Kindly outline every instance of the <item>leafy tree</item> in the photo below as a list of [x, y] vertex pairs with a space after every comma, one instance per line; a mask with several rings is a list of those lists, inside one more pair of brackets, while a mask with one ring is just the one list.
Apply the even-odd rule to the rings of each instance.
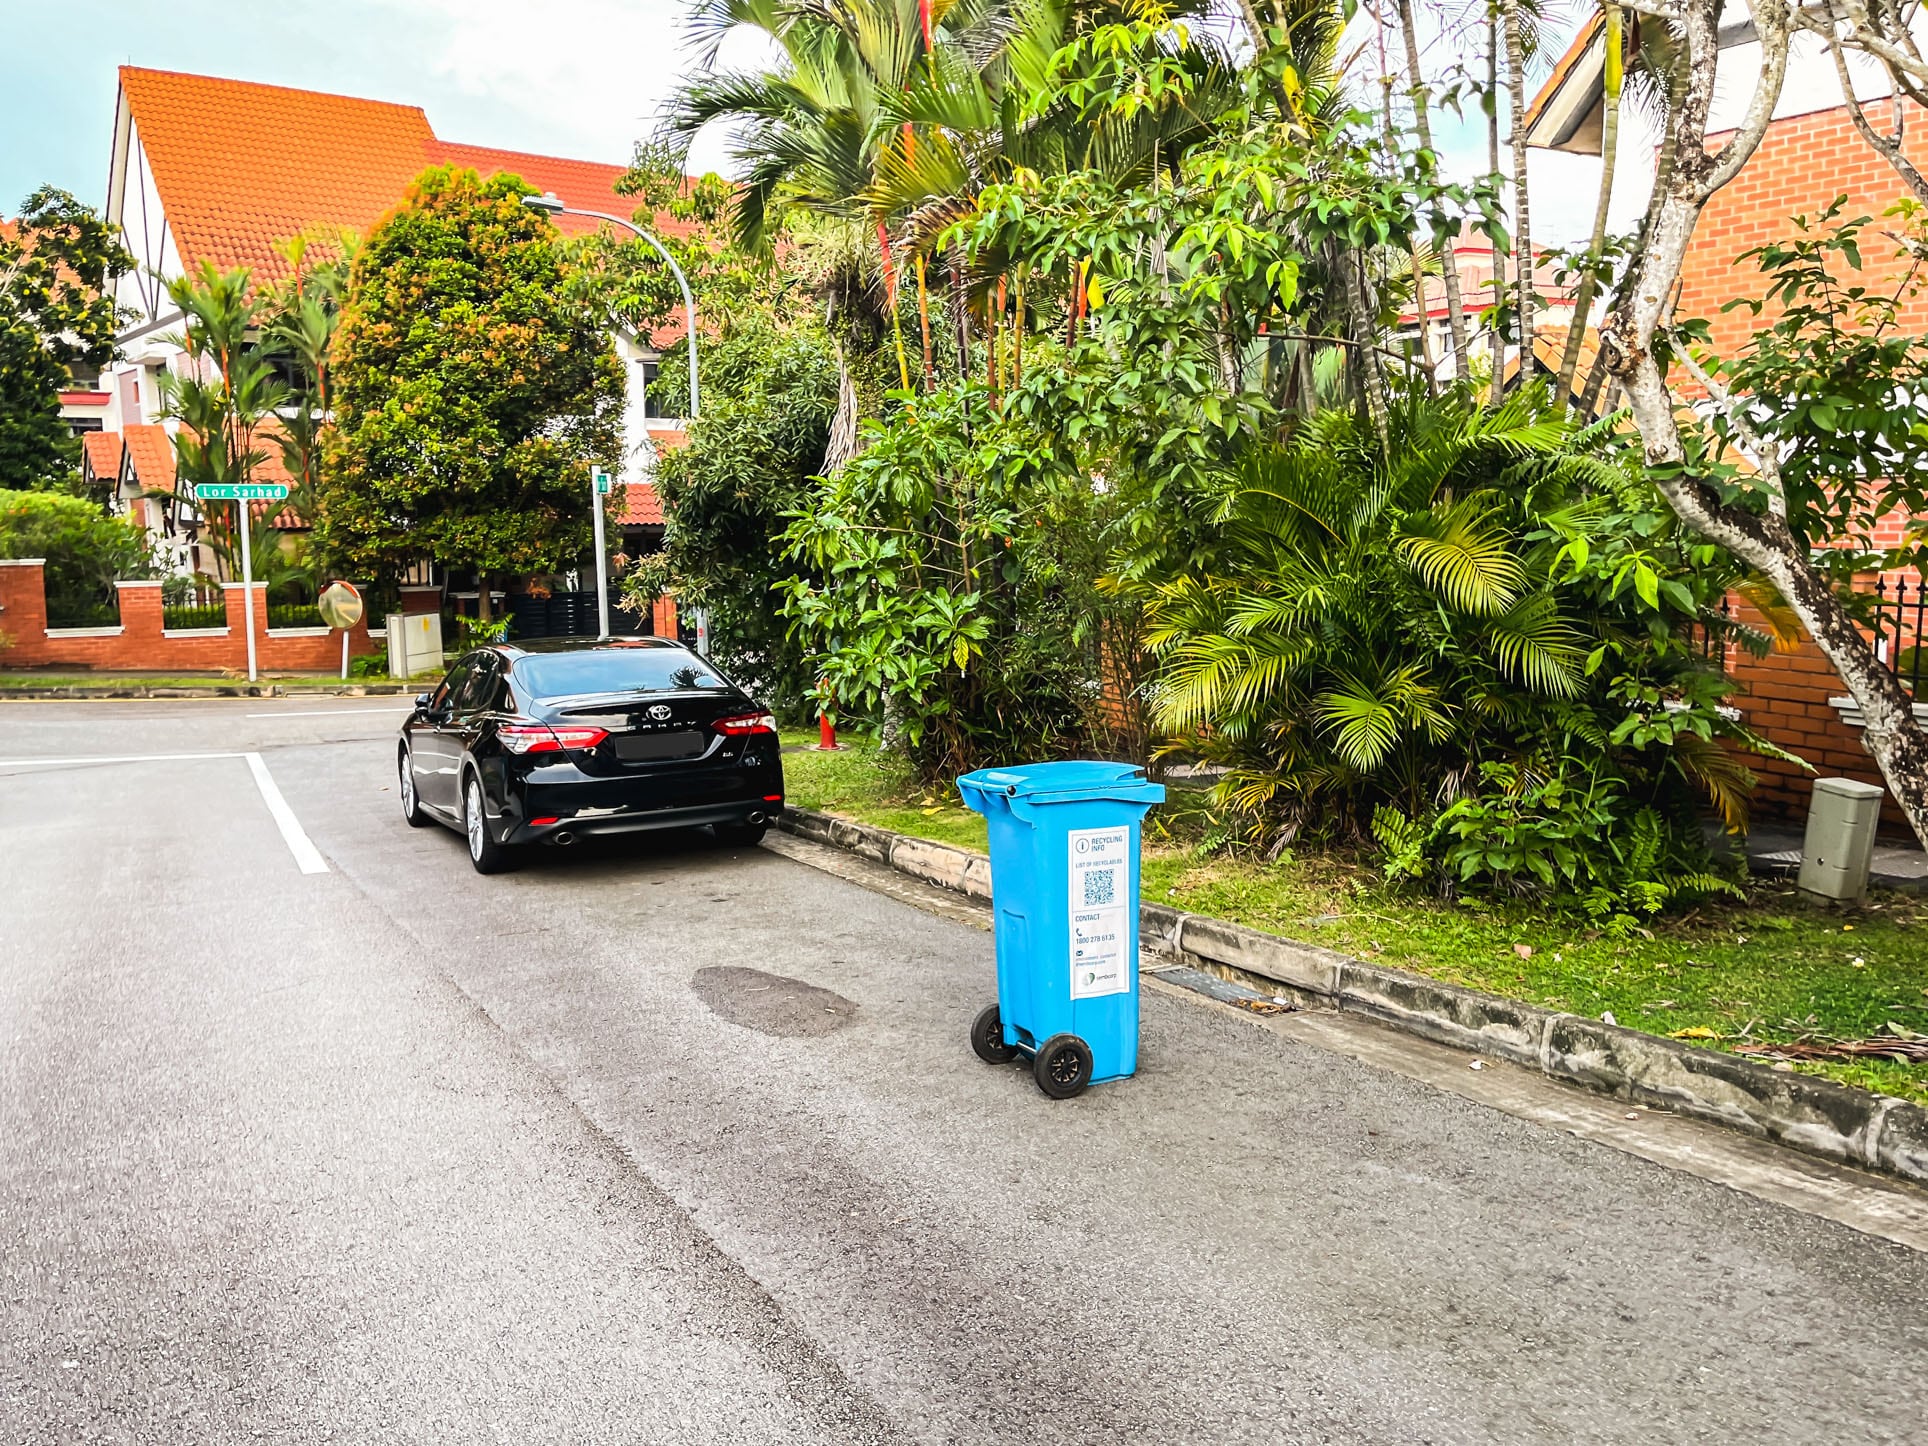
[[[668, 451], [660, 460], [655, 480], [666, 511], [665, 565], [680, 602], [708, 609], [712, 653], [739, 677], [755, 681], [760, 695], [795, 710], [817, 681], [778, 616], [773, 588], [794, 570], [783, 561], [779, 540], [790, 513], [804, 505], [810, 493], [809, 479], [821, 469], [839, 380], [822, 327], [798, 320], [781, 322], [769, 311], [753, 311], [732, 321], [704, 343], [703, 411], [691, 424], [688, 446]], [[646, 604], [660, 579], [646, 570], [630, 589], [632, 606]]]
[[[1918, 837], [1928, 845], [1928, 732], [1914, 718], [1912, 697], [1877, 655], [1825, 557], [1819, 558], [1790, 511], [1790, 480], [1799, 493], [1801, 467], [1841, 452], [1828, 444], [1810, 450], [1792, 479], [1783, 476], [1775, 440], [1748, 450], [1748, 471], [1710, 465], [1670, 373], [1677, 358], [1693, 359], [1673, 313], [1678, 279], [1703, 210], [1717, 192], [1741, 173], [1765, 135], [1781, 97], [1796, 31], [1809, 30], [1836, 58], [1850, 115], [1873, 150], [1884, 157], [1920, 202], [1928, 202], [1928, 182], [1901, 151], [1901, 133], [1876, 133], [1848, 83], [1844, 47], [1877, 59], [1898, 93], [1921, 96], [1928, 69], [1900, 10], [1853, 5], [1842, 15], [1764, 0], [1750, 10], [1761, 54], [1741, 123], [1725, 134], [1709, 133], [1720, 58], [1721, 0], [1682, 0], [1668, 11], [1679, 59], [1662, 148], [1669, 160], [1658, 176], [1643, 225], [1644, 242], [1620, 284], [1602, 330], [1602, 364], [1622, 389], [1644, 446], [1648, 470], [1670, 506], [1695, 532], [1742, 558], [1777, 590], [1840, 676], [1864, 715], [1863, 741]], [[1793, 382], [1794, 397], [1750, 397], [1717, 387], [1714, 404], [1732, 436], [1745, 440], [1757, 404], [1776, 416], [1775, 428], [1865, 412], [1862, 392], [1807, 391], [1811, 382], [1828, 378], [1787, 368], [1782, 336], [1757, 349], [1760, 379], [1771, 387]], [[1869, 434], [1869, 459], [1885, 449], [1894, 431], [1921, 427], [1917, 386], [1888, 393], [1891, 418]], [[1822, 300], [1804, 280], [1787, 300], [1819, 322], [1808, 303]], [[1794, 255], [1789, 276], [1802, 275], [1806, 259]]]
[[118, 321], [110, 283], [133, 268], [133, 259], [117, 241], [115, 229], [66, 192], [45, 186], [28, 198], [16, 223], [0, 226], [0, 488], [46, 487], [68, 481], [77, 464], [80, 446], [59, 414], [58, 393], [70, 384], [72, 366], [104, 366], [112, 357]]
[[109, 613], [115, 608], [114, 582], [154, 576], [154, 565], [145, 531], [126, 519], [111, 516], [96, 501], [47, 491], [0, 490], [0, 558], [45, 558], [45, 586], [50, 619], [92, 622], [96, 612]]
[[436, 166], [416, 178], [404, 203], [375, 226], [356, 254], [333, 356], [336, 441], [319, 483], [315, 539], [330, 559], [362, 575], [380, 575], [422, 556], [480, 575], [484, 618], [490, 609], [488, 579], [503, 573], [554, 571], [581, 557], [589, 544], [588, 473], [591, 463], [618, 464], [622, 379], [599, 310], [567, 292], [563, 254], [549, 219], [520, 203], [532, 188], [509, 174], [482, 180], [471, 170]]

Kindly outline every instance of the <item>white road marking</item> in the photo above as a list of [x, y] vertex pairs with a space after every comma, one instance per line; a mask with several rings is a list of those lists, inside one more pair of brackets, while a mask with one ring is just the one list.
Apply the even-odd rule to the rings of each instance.
[[381, 708], [341, 708], [322, 710], [288, 711], [257, 713], [250, 713], [245, 716], [251, 719], [316, 717], [348, 716], [358, 714], [385, 716], [413, 711], [412, 706], [407, 708], [390, 706]]
[[250, 751], [245, 756], [258, 788], [302, 874], [320, 874], [330, 872], [329, 867], [305, 832], [272, 778], [261, 755]]
[[221, 752], [151, 755], [58, 757], [35, 757], [0, 759], [0, 768], [27, 766], [66, 766], [96, 764], [142, 763], [164, 761], [184, 761], [231, 758], [244, 756], [238, 752]]
[[328, 864], [306, 834], [272, 777], [260, 753], [215, 752], [155, 755], [98, 756], [0, 759], [0, 769], [27, 766], [72, 766], [245, 758], [258, 789], [301, 873], [306, 874], [324, 874], [330, 872]]

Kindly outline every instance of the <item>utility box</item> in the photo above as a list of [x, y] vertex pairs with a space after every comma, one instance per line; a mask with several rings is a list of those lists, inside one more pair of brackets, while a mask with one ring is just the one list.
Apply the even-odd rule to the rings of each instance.
[[1801, 891], [1836, 900], [1858, 900], [1867, 890], [1874, 841], [1884, 789], [1849, 778], [1822, 778], [1813, 783], [1798, 883]]
[[1037, 1085], [1052, 1098], [1067, 1099], [1095, 1082], [1129, 1077], [1137, 1068], [1139, 1014], [1138, 944], [1140, 824], [1146, 810], [1164, 799], [1164, 787], [1146, 780], [1144, 768], [1114, 762], [1075, 760], [975, 771], [956, 780], [965, 803], [986, 817], [990, 850], [999, 1002], [980, 1013], [972, 1028], [972, 1048], [989, 1063], [1028, 1058]]
[[440, 613], [401, 614], [386, 615], [389, 675], [403, 680], [422, 672], [441, 669], [444, 660]]

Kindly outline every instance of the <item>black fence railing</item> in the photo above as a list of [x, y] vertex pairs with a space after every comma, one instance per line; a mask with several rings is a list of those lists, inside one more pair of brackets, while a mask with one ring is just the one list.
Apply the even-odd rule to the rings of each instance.
[[46, 600], [47, 627], [53, 628], [113, 627], [122, 624], [116, 597], [106, 597], [89, 593], [49, 594]]
[[222, 628], [228, 625], [225, 603], [217, 601], [212, 603], [186, 603], [165, 605], [163, 609], [163, 627], [169, 630], [185, 630]]
[[[511, 593], [505, 600], [510, 621], [509, 637], [516, 639], [581, 636], [594, 637], [598, 630], [597, 594], [592, 590], [555, 591], [546, 597]], [[649, 635], [653, 633], [653, 622], [647, 611], [637, 612], [622, 606], [612, 598], [610, 621], [612, 633], [623, 635]]]
[[1928, 618], [1928, 582], [1917, 576], [1912, 586], [1906, 577], [1899, 578], [1891, 585], [1886, 577], [1877, 578], [1873, 626], [1877, 656], [1916, 697], [1920, 699], [1924, 666], [1928, 664], [1928, 645], [1924, 641], [1924, 620]]

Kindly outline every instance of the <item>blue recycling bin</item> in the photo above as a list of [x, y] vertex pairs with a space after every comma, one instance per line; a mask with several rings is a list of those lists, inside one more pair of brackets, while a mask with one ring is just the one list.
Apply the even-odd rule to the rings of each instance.
[[1164, 799], [1165, 790], [1130, 764], [1081, 760], [979, 770], [957, 778], [965, 804], [985, 816], [989, 833], [999, 1002], [980, 1013], [972, 1028], [972, 1045], [981, 1058], [997, 1064], [1029, 1056], [1038, 1087], [1053, 1098], [1070, 1098], [1094, 1082], [1128, 1077], [1136, 1070], [1139, 1026], [1138, 909], [1141, 823], [1145, 810]]

